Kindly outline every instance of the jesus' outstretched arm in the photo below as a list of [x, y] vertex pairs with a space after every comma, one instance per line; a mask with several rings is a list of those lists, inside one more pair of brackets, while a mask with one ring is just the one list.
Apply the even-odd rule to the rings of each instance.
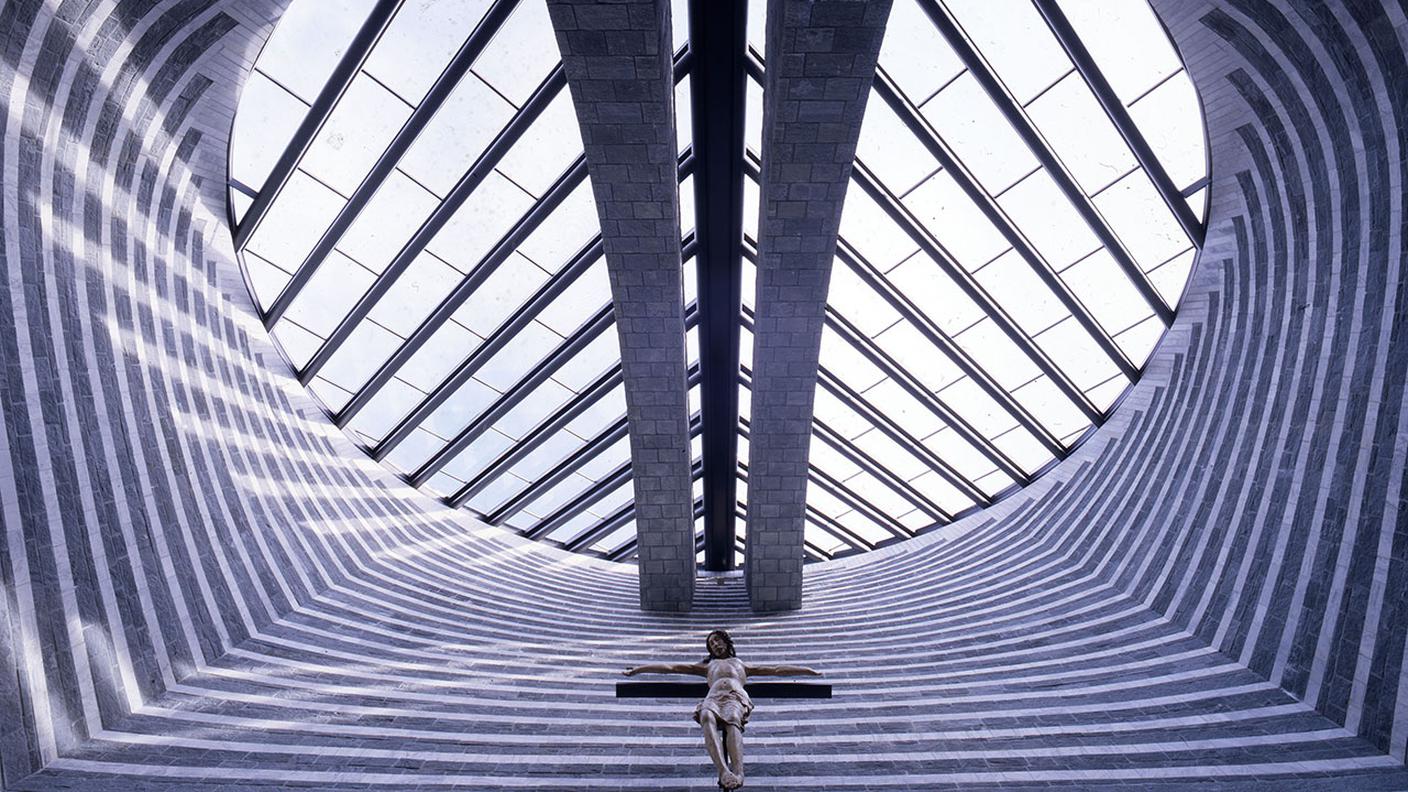
[[628, 669], [623, 672], [627, 677], [642, 673], [661, 673], [688, 674], [706, 676], [708, 672], [708, 664], [698, 663], [691, 664], [652, 664], [639, 666]]
[[748, 677], [759, 676], [822, 676], [821, 672], [806, 667], [785, 665], [775, 665], [771, 666], [763, 665], [746, 665], [745, 670]]

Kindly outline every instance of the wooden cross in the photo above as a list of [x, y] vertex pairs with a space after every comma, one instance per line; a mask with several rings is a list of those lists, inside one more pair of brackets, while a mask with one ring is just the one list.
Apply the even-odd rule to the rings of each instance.
[[[616, 698], [684, 698], [701, 699], [708, 695], [709, 687], [706, 682], [616, 682]], [[751, 698], [819, 699], [832, 699], [832, 686], [827, 683], [789, 682], [749, 682], [744, 687]]]

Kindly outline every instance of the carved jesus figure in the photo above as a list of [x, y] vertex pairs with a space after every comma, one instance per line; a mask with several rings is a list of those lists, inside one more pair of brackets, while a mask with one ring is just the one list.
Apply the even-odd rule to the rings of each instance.
[[705, 638], [709, 656], [700, 662], [691, 664], [651, 664], [628, 669], [623, 673], [628, 677], [643, 673], [666, 673], [691, 674], [707, 677], [708, 694], [695, 708], [694, 719], [700, 724], [709, 756], [717, 768], [719, 786], [725, 790], [734, 790], [744, 785], [742, 734], [754, 706], [745, 688], [749, 676], [821, 676], [820, 672], [800, 666], [748, 666], [736, 657], [732, 639], [726, 631], [716, 629]]

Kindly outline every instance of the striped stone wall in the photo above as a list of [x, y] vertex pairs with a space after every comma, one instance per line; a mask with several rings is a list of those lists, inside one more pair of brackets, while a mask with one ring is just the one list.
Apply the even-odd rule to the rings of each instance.
[[698, 658], [705, 629], [729, 626], [745, 660], [817, 665], [838, 690], [830, 702], [761, 701], [748, 730], [751, 789], [1408, 789], [1404, 536], [1405, 219], [1408, 14], [1400, 4], [1158, 0], [1205, 102], [1213, 173], [1208, 241], [1176, 324], [1113, 419], [1055, 472], [989, 511], [921, 539], [806, 569], [804, 608], [775, 617], [751, 616], [738, 578], [700, 582], [693, 613], [668, 617], [640, 612], [634, 570], [558, 551], [476, 524], [405, 487], [348, 444], [306, 397], [259, 327], [231, 253], [222, 192], [228, 131], [240, 83], [279, 9], [278, 0], [10, 0], [1, 6], [0, 147], [0, 426], [0, 781], [6, 789], [714, 788], [687, 701], [614, 700], [616, 670], [645, 660]]

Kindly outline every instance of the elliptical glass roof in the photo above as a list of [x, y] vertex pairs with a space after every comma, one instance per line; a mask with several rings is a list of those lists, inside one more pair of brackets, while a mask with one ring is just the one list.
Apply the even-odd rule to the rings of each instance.
[[[629, 561], [634, 555], [631, 467], [611, 297], [580, 137], [544, 0], [296, 0], [279, 23], [244, 88], [232, 133], [229, 188], [236, 247], [260, 316], [301, 381], [360, 446], [422, 489], [489, 522], [580, 552]], [[1169, 324], [1201, 242], [1207, 168], [1201, 110], [1180, 60], [1145, 0], [895, 0], [844, 209], [827, 310], [813, 428], [805, 550], [812, 561], [863, 551], [945, 524], [1028, 483], [1106, 418]], [[766, 0], [749, 1], [744, 161], [726, 164], [744, 175], [739, 422], [722, 428], [702, 425], [694, 249], [696, 167], [692, 125], [691, 73], [708, 64], [690, 53], [688, 0], [675, 0], [676, 105], [698, 547], [704, 518], [703, 432], [739, 432], [735, 465], [737, 547], [745, 543], [754, 240], [757, 236]]]

